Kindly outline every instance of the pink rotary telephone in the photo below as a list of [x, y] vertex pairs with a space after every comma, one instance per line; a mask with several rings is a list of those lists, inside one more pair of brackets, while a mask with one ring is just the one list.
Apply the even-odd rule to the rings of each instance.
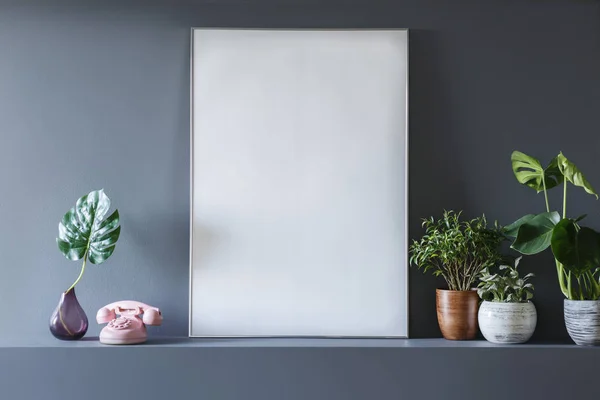
[[[146, 325], [160, 326], [163, 318], [159, 309], [143, 303], [135, 301], [119, 301], [105, 306], [98, 311], [96, 317], [98, 324], [109, 323], [102, 330], [99, 337], [101, 343], [115, 345], [144, 343], [147, 339]], [[139, 316], [143, 313], [143, 321]]]

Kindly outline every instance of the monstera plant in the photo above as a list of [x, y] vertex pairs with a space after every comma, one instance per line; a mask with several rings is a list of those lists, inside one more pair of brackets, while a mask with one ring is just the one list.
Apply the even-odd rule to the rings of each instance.
[[52, 316], [50, 322], [50, 330], [55, 337], [65, 340], [74, 340], [83, 337], [87, 330], [88, 320], [75, 295], [74, 288], [83, 276], [88, 259], [92, 264], [100, 264], [108, 259], [113, 253], [120, 235], [119, 214], [117, 209], [106, 217], [111, 205], [110, 200], [103, 190], [95, 190], [77, 200], [76, 205], [66, 213], [59, 224], [59, 234], [56, 240], [60, 251], [68, 260], [83, 260], [80, 273], [76, 280], [62, 295], [58, 306]]
[[[579, 223], [586, 215], [575, 218], [567, 217], [567, 194], [569, 185], [582, 188], [585, 192], [598, 198], [597, 193], [574, 163], [568, 160], [561, 152], [544, 168], [539, 160], [520, 152], [514, 151], [511, 158], [513, 171], [518, 181], [544, 195], [546, 211], [539, 214], [529, 214], [524, 216], [505, 228], [505, 234], [514, 237], [512, 248], [526, 255], [539, 253], [550, 247], [554, 256], [560, 288], [565, 297], [565, 322], [568, 332], [577, 344], [594, 345], [600, 344], [600, 240], [600, 233]], [[563, 192], [562, 215], [550, 207], [547, 191], [562, 185]]]
[[[598, 199], [598, 195], [579, 169], [561, 153], [550, 161], [545, 169], [538, 160], [521, 152], [514, 151], [511, 158], [513, 172], [520, 183], [530, 187], [539, 193], [543, 191], [546, 211], [538, 214], [527, 214], [505, 228], [505, 233], [515, 238], [511, 247], [523, 254], [528, 255], [540, 253], [550, 247], [554, 256], [561, 290], [567, 299], [596, 300], [600, 298], [600, 284], [598, 277], [600, 262], [600, 234], [592, 229], [579, 225], [585, 215], [573, 219], [567, 216], [567, 193], [569, 184], [579, 187]], [[550, 207], [547, 191], [562, 184], [563, 190], [562, 215]]]

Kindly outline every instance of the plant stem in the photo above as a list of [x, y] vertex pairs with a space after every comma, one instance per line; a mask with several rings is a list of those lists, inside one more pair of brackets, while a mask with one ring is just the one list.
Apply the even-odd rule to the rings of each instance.
[[546, 207], [547, 212], [550, 212], [549, 204], [546, 187], [544, 174], [542, 174], [542, 180], [544, 195]]
[[596, 279], [594, 273], [595, 272], [588, 271], [590, 281], [593, 289], [592, 300], [597, 300], [600, 295], [600, 284]]
[[[572, 288], [571, 273], [565, 274], [563, 265], [559, 261], [555, 259], [557, 270], [558, 275], [559, 283], [561, 290], [567, 299], [573, 299]], [[566, 218], [566, 205], [567, 185], [567, 181], [565, 178], [564, 182], [563, 197], [563, 219]], [[565, 283], [565, 277], [566, 279], [566, 286]]]
[[[571, 297], [571, 282], [569, 277], [567, 277], [567, 284], [565, 284], [565, 279], [564, 268], [560, 262], [555, 259], [556, 266], [560, 289], [565, 296], [570, 299]], [[548, 200], [547, 191], [544, 174], [542, 174], [542, 181], [545, 201], [546, 207], [547, 212], [550, 212], [549, 202]], [[566, 189], [567, 181], [565, 180], [564, 194], [563, 201], [563, 218], [566, 218]]]
[[568, 287], [565, 282], [565, 278], [564, 269], [562, 265], [559, 261], [555, 259], [555, 261], [559, 283], [560, 288], [563, 295], [569, 299], [571, 299]]
[[84, 259], [83, 263], [82, 268], [78, 277], [74, 283], [64, 292], [67, 293], [75, 287], [75, 286], [81, 279], [85, 270], [85, 268], [87, 260], [87, 250], [86, 253], [84, 255]]
[[565, 178], [564, 182], [563, 199], [563, 219], [566, 218], [566, 207], [567, 185], [567, 181]]

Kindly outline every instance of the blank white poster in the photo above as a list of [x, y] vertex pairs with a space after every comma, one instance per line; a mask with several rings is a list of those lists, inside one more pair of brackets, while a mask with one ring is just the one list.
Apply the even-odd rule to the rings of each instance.
[[279, 336], [406, 337], [407, 331], [407, 34], [404, 30], [261, 30], [193, 29], [192, 54], [192, 144], [190, 336]]

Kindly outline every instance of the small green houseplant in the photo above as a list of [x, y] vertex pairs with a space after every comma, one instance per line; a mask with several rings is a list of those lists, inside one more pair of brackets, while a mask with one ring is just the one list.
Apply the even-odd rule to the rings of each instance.
[[500, 260], [499, 246], [505, 238], [498, 226], [488, 227], [486, 218], [483, 216], [468, 220], [461, 220], [461, 212], [444, 211], [443, 216], [437, 220], [432, 217], [423, 220], [424, 234], [420, 240], [414, 240], [410, 247], [410, 263], [426, 272], [431, 270], [434, 275], [443, 277], [450, 290], [436, 289], [436, 301], [438, 321], [443, 335], [446, 339], [463, 340], [475, 338], [477, 331], [477, 315], [479, 299], [473, 286], [482, 270], [495, 264]]
[[478, 316], [480, 330], [488, 341], [501, 344], [516, 343], [523, 343], [529, 340], [534, 333], [537, 321], [537, 315], [536, 308], [530, 300], [533, 296], [534, 285], [528, 281], [534, 276], [530, 273], [521, 278], [517, 268], [522, 257], [518, 257], [514, 262], [514, 267], [507, 265], [500, 265], [497, 272], [491, 272], [490, 268], [484, 269], [481, 274], [478, 289], [478, 293], [483, 301], [479, 309]]
[[432, 217], [423, 220], [422, 225], [425, 229], [425, 235], [419, 240], [413, 240], [410, 249], [410, 263], [426, 272], [431, 270], [433, 274], [444, 278], [450, 290], [459, 291], [468, 291], [472, 289], [480, 274], [483, 269], [494, 265], [503, 258], [498, 250], [500, 245], [505, 239], [498, 227], [488, 228], [485, 216], [463, 221], [460, 219], [462, 212], [444, 211], [442, 218], [437, 220]]
[[478, 294], [482, 300], [490, 302], [521, 303], [526, 302], [533, 298], [534, 285], [528, 281], [535, 275], [530, 272], [521, 278], [517, 268], [522, 257], [518, 257], [514, 262], [514, 267], [509, 265], [500, 265], [497, 272], [493, 273], [490, 268], [485, 268], [480, 275], [480, 282], [478, 286]]
[[[550, 248], [554, 257], [560, 289], [566, 298], [565, 305], [565, 321], [572, 338], [579, 344], [600, 344], [600, 318], [596, 324], [597, 328], [588, 323], [578, 323], [594, 313], [600, 314], [600, 268], [600, 233], [590, 228], [582, 226], [580, 222], [586, 215], [571, 219], [567, 214], [567, 194], [569, 185], [582, 188], [585, 192], [598, 198], [597, 193], [576, 165], [565, 157], [561, 152], [548, 163], [545, 169], [538, 159], [515, 150], [511, 156], [512, 170], [518, 182], [544, 194], [545, 211], [538, 214], [527, 214], [505, 228], [505, 233], [515, 239], [510, 247], [525, 255], [536, 254]], [[547, 193], [550, 189], [562, 186], [563, 191], [561, 213], [551, 208]], [[586, 325], [595, 332], [575, 332], [574, 330], [581, 330]]]
[[68, 260], [83, 260], [80, 273], [76, 280], [62, 295], [59, 303], [50, 320], [50, 331], [57, 338], [63, 340], [76, 340], [81, 338], [85, 335], [88, 325], [87, 317], [76, 298], [74, 288], [83, 276], [88, 259], [92, 264], [100, 264], [107, 260], [113, 253], [120, 235], [119, 214], [117, 209], [106, 217], [111, 205], [110, 200], [103, 190], [96, 190], [78, 199], [75, 206], [66, 213], [59, 224], [59, 232], [56, 241], [60, 251]]

